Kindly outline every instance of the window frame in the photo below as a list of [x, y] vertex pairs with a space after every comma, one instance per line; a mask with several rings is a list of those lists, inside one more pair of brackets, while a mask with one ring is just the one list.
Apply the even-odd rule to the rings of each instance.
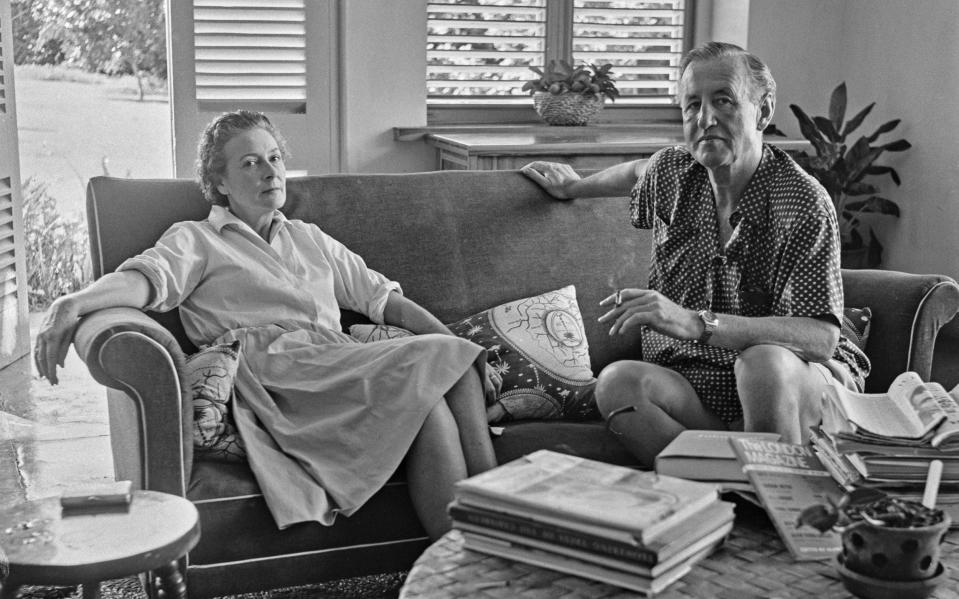
[[[531, 98], [494, 98], [487, 100], [426, 99], [426, 126], [458, 125], [527, 124], [539, 122], [540, 118], [534, 110]], [[549, 0], [546, 4], [547, 12], [545, 61], [567, 57], [572, 53], [573, 10], [574, 0]], [[595, 124], [614, 123], [642, 123], [681, 122], [681, 114], [678, 103], [666, 106], [628, 105], [606, 102], [602, 111], [590, 121]], [[692, 48], [696, 29], [697, 0], [686, 0], [683, 40], [683, 55]]]

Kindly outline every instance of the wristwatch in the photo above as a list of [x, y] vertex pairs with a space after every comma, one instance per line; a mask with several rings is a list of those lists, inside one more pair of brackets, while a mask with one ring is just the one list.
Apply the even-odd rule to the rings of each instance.
[[699, 340], [699, 342], [704, 344], [708, 342], [718, 326], [719, 322], [718, 317], [711, 311], [707, 309], [698, 310], [698, 314], [704, 325], [704, 330]]

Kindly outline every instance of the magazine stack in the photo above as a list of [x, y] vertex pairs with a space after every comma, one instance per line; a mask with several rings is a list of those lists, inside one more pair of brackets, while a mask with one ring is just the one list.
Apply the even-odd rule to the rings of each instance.
[[921, 499], [930, 462], [937, 459], [943, 463], [937, 506], [950, 515], [955, 527], [959, 509], [959, 386], [948, 392], [938, 383], [922, 381], [915, 372], [906, 372], [896, 377], [887, 393], [872, 394], [856, 393], [840, 388], [831, 389], [824, 403], [823, 423], [812, 435], [813, 446], [824, 465], [841, 485], [848, 489], [858, 486], [878, 487], [893, 496], [917, 500]]
[[733, 526], [733, 504], [720, 500], [716, 485], [665, 476], [549, 451], [543, 449], [458, 483], [450, 510], [454, 527], [461, 531], [467, 549], [593, 579], [645, 594], [656, 594], [689, 572], [693, 565], [713, 552], [723, 541]]

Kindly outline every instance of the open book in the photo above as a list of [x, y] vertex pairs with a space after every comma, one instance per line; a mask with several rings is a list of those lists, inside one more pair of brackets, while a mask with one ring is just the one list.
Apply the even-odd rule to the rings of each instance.
[[885, 442], [914, 445], [928, 445], [944, 449], [959, 447], [959, 385], [949, 392], [936, 382], [923, 382], [915, 372], [906, 372], [896, 377], [886, 393], [857, 393], [836, 385], [831, 386], [825, 393], [823, 411], [823, 429], [831, 434], [851, 434], [880, 443]]

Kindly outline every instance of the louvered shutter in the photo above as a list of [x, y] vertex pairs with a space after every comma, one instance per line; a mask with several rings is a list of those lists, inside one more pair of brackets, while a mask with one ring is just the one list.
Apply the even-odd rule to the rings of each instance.
[[170, 49], [169, 79], [174, 127], [174, 160], [176, 177], [192, 177], [198, 135], [218, 113], [242, 109], [265, 112], [286, 138], [293, 157], [287, 163], [288, 175], [339, 171], [339, 113], [338, 36], [337, 6], [334, 2], [310, 0], [176, 0], [169, 3]]
[[27, 298], [26, 260], [22, 216], [22, 198], [20, 188], [18, 138], [13, 89], [13, 51], [10, 4], [9, 0], [0, 0], [0, 367], [4, 367], [29, 353], [29, 328]]
[[243, 101], [269, 110], [285, 112], [304, 112], [306, 105], [306, 36], [304, 0], [195, 0], [193, 5], [196, 96], [201, 108], [214, 108]]
[[576, 63], [603, 64], [611, 62], [623, 103], [672, 104], [677, 93], [678, 66], [685, 49], [685, 0], [651, 2], [636, 0], [623, 0], [607, 2], [575, 0], [573, 11], [572, 55]]
[[520, 89], [531, 76], [528, 66], [544, 64], [546, 44], [546, 0], [442, 0], [427, 3], [427, 88], [429, 98], [455, 97], [459, 99], [482, 98], [492, 96], [526, 96]]
[[427, 3], [427, 91], [429, 100], [437, 104], [446, 101], [477, 102], [529, 97], [521, 90], [523, 83], [535, 77], [528, 66], [542, 66], [552, 59], [569, 59], [570, 52], [575, 63], [613, 64], [622, 99], [618, 104], [673, 105], [676, 92], [676, 70], [689, 36], [686, 0], [664, 0], [657, 2], [634, 0], [479, 0], [435, 0]]

